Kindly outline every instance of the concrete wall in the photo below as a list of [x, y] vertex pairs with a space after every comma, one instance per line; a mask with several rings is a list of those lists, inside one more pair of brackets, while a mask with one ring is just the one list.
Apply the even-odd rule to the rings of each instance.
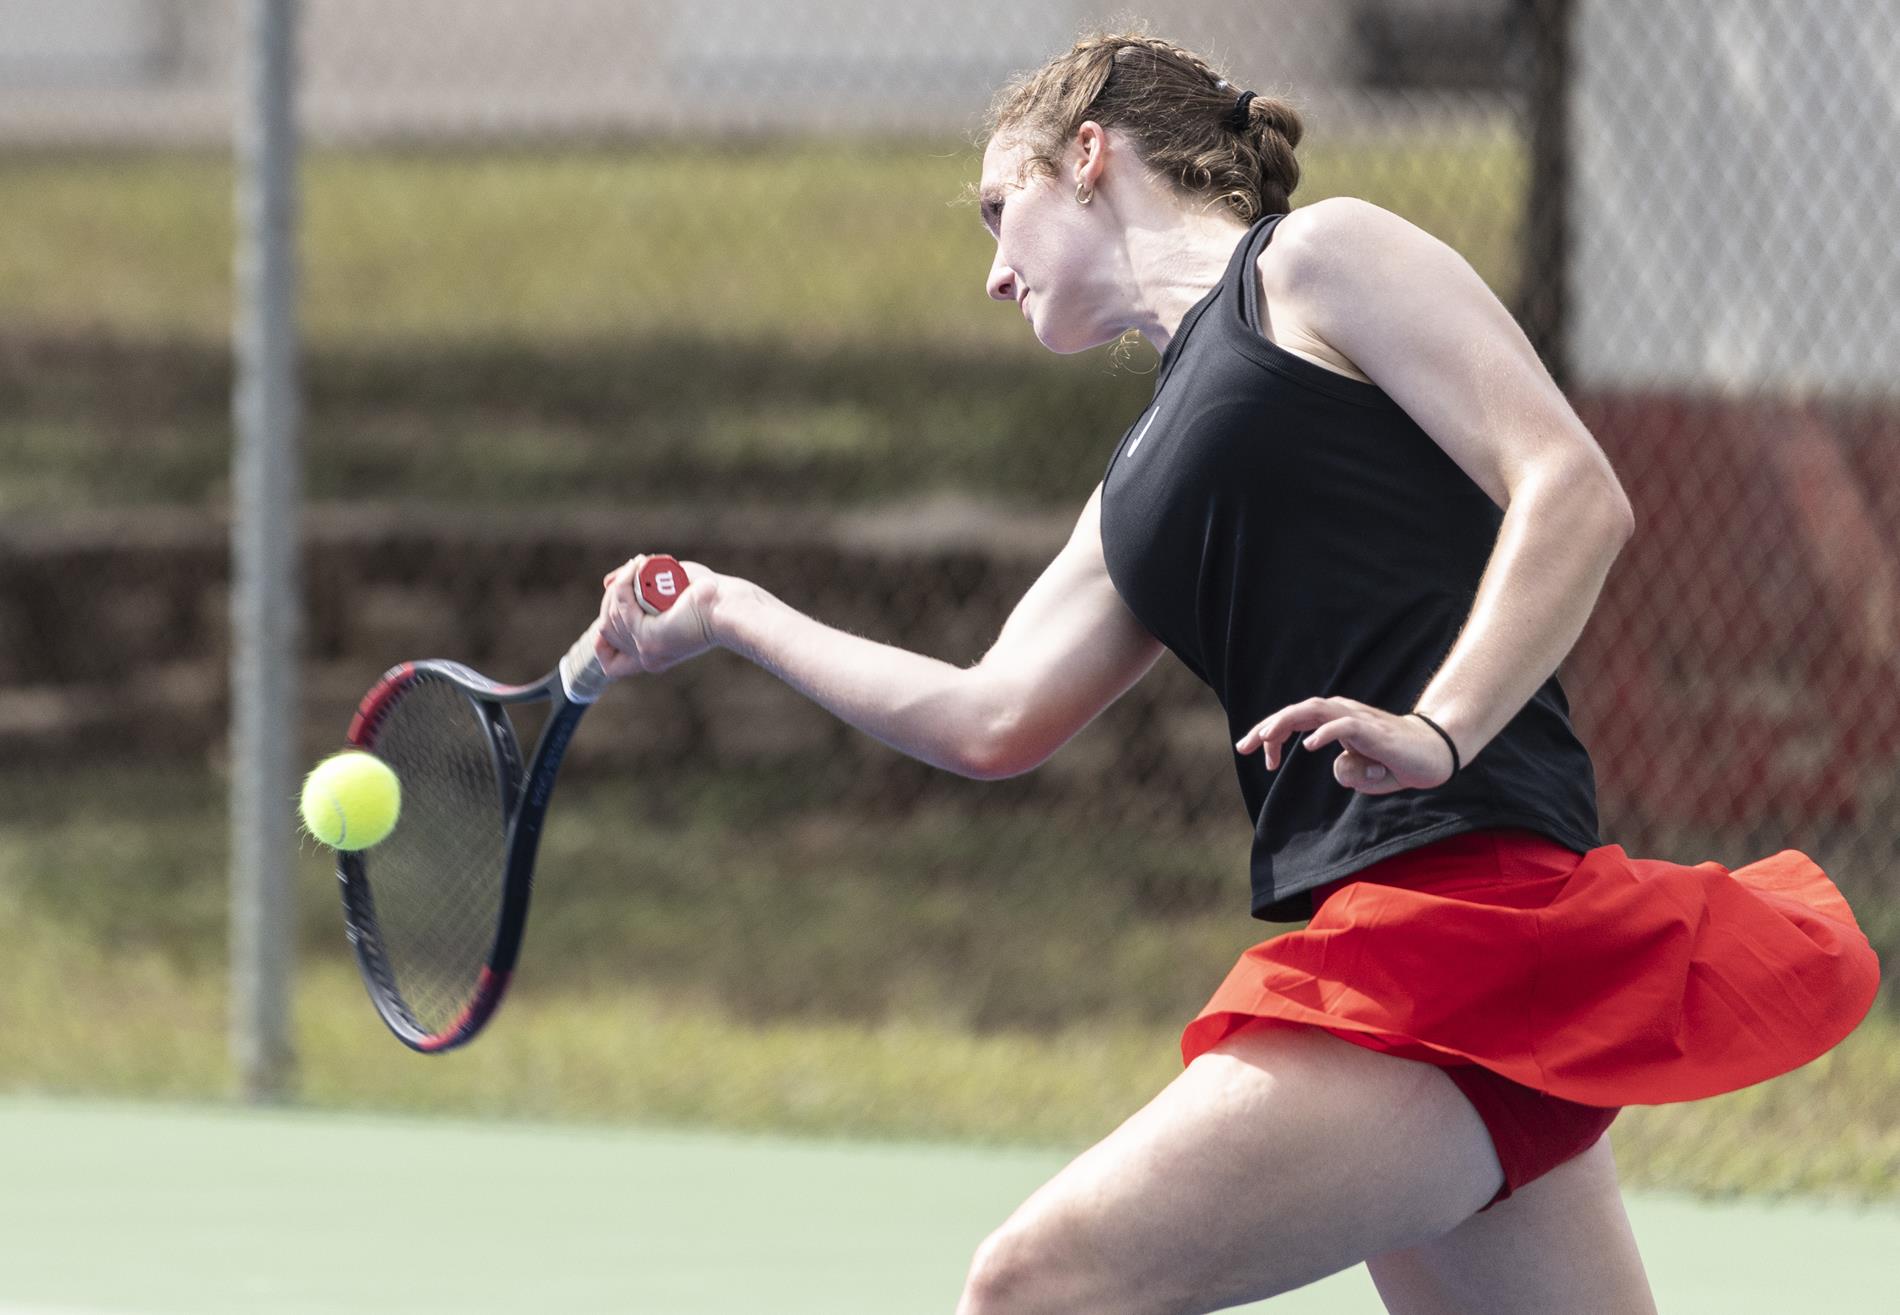
[[[360, 695], [386, 667], [411, 658], [454, 657], [504, 681], [541, 676], [594, 616], [600, 573], [625, 557], [635, 524], [641, 540], [765, 583], [793, 605], [849, 630], [965, 665], [982, 656], [1008, 612], [1068, 536], [1070, 517], [1014, 517], [983, 506], [938, 501], [870, 513], [765, 511], [671, 506], [508, 513], [411, 506], [315, 507], [304, 518], [304, 709], [298, 740], [305, 759], [339, 744]], [[221, 759], [226, 745], [229, 653], [228, 526], [199, 510], [150, 508], [10, 520], [0, 526], [0, 761]], [[724, 653], [708, 655], [660, 678], [625, 681], [591, 714], [570, 758], [578, 771], [847, 763], [870, 803], [889, 803], [942, 777], [834, 719], [760, 669]], [[1224, 715], [1208, 691], [1171, 661], [1008, 797], [1020, 801], [1025, 790], [1078, 807], [1151, 809], [1176, 818], [1239, 817]]]

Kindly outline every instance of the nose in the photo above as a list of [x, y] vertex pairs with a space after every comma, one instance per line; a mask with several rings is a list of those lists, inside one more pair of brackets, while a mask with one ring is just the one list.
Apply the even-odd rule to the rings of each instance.
[[1014, 302], [1017, 298], [1018, 280], [1013, 270], [1003, 262], [999, 255], [992, 265], [987, 278], [987, 289], [990, 297], [997, 300]]

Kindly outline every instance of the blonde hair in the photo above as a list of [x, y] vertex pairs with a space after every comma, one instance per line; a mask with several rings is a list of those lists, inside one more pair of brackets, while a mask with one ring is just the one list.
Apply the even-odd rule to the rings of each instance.
[[1038, 69], [1012, 79], [994, 98], [985, 122], [985, 140], [1000, 136], [1028, 148], [1026, 169], [1054, 178], [1063, 152], [1084, 120], [1119, 130], [1132, 142], [1143, 161], [1187, 194], [1225, 205], [1243, 224], [1287, 209], [1301, 173], [1294, 152], [1303, 132], [1300, 116], [1286, 101], [1257, 95], [1246, 104], [1244, 121], [1236, 125], [1233, 116], [1242, 89], [1233, 86], [1204, 59], [1173, 43], [1138, 31], [1088, 35]]

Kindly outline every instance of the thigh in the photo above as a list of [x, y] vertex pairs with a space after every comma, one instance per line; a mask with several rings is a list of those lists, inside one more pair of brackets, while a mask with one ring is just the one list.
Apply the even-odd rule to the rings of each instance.
[[1440, 1069], [1350, 1044], [1317, 1029], [1266, 1025], [1245, 1030], [1199, 1058], [1155, 1099], [1033, 1195], [979, 1253], [965, 1310], [1208, 1311], [1292, 1289], [1376, 1255], [1441, 1235], [1491, 1200], [1503, 1175], [1481, 1119]]
[[1654, 1315], [1655, 1307], [1618, 1186], [1611, 1144], [1607, 1132], [1589, 1150], [1551, 1170], [1484, 1213], [1476, 1214], [1440, 1238], [1368, 1260], [1367, 1266], [1390, 1315]]

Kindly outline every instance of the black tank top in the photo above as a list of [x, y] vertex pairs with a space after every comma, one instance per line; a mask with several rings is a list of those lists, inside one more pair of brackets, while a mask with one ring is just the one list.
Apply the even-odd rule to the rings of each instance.
[[[1123, 437], [1104, 475], [1100, 531], [1109, 577], [1137, 619], [1213, 689], [1227, 712], [1231, 742], [1278, 709], [1312, 696], [1343, 696], [1400, 714], [1411, 710], [1467, 620], [1504, 513], [1385, 391], [1292, 354], [1260, 333], [1255, 265], [1281, 215], [1258, 221], [1239, 243], [1222, 281], [1188, 311], [1162, 357], [1153, 401]], [[1309, 753], [1289, 740], [1278, 770], [1268, 771], [1262, 752], [1234, 756], [1241, 790], [1255, 829], [1251, 866], [1253, 916], [1282, 922], [1311, 916], [1310, 889], [1431, 841], [1483, 828], [1524, 828], [1581, 852], [1599, 845], [1593, 764], [1572, 728], [1565, 694], [1554, 674], [1495, 738], [1445, 785], [1372, 797], [1340, 785], [1331, 774], [1336, 744]]]

